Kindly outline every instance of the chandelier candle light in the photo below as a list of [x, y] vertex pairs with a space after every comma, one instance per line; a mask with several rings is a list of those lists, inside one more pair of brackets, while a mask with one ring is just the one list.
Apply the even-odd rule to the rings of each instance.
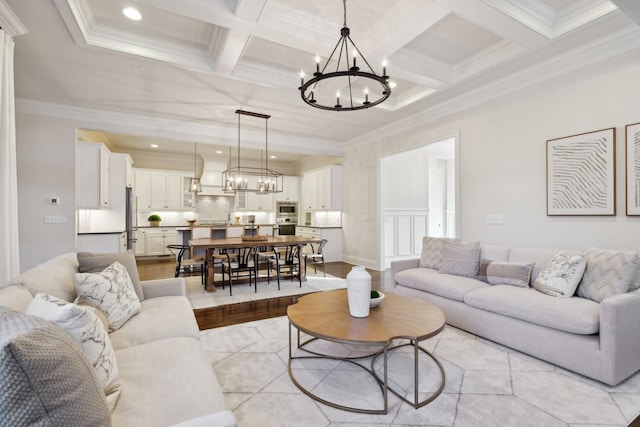
[[197, 142], [193, 145], [195, 146], [194, 151], [194, 177], [190, 179], [189, 191], [196, 194], [202, 192], [202, 188], [200, 178], [197, 178]]
[[[348, 111], [368, 108], [378, 105], [387, 99], [391, 93], [389, 78], [386, 74], [386, 62], [383, 63], [383, 72], [381, 76], [376, 74], [356, 45], [350, 37], [350, 30], [347, 26], [346, 19], [346, 0], [343, 0], [344, 12], [344, 24], [340, 32], [341, 36], [324, 66], [320, 69], [320, 57], [316, 55], [316, 70], [313, 74], [313, 78], [305, 82], [305, 75], [303, 70], [300, 75], [301, 79], [300, 93], [305, 103], [317, 108], [334, 111]], [[340, 86], [346, 88], [348, 101], [344, 101], [346, 105], [341, 105], [340, 90], [336, 94], [336, 103], [332, 105], [330, 96], [320, 96], [321, 82], [332, 78], [334, 83], [340, 83]], [[353, 83], [357, 82], [359, 78], [380, 87], [381, 92], [379, 97], [374, 96], [375, 91], [370, 92], [368, 86], [365, 86], [362, 92], [364, 101], [354, 104], [354, 93]], [[336, 71], [326, 72], [331, 63], [336, 52]], [[369, 71], [362, 71], [358, 66], [358, 55]], [[371, 93], [373, 101], [368, 98]], [[350, 61], [350, 52], [352, 61]]]

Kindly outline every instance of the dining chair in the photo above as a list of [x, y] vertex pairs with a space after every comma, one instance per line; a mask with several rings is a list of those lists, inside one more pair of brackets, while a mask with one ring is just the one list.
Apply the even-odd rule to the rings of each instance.
[[[212, 261], [214, 270], [215, 270], [216, 265], [220, 265], [222, 273], [222, 285], [224, 290], [225, 284], [225, 272], [224, 263], [228, 261], [231, 258], [237, 257], [237, 251], [222, 248], [218, 250], [218, 252], [213, 255]], [[225, 229], [225, 238], [235, 238], [244, 236], [245, 230], [244, 225], [237, 225], [227, 225]], [[215, 286], [215, 279], [214, 284]]]
[[230, 290], [230, 296], [232, 296], [233, 277], [235, 273], [236, 279], [241, 278], [240, 273], [246, 273], [245, 276], [249, 278], [250, 287], [253, 280], [256, 294], [257, 292], [257, 273], [255, 247], [245, 247], [239, 249], [234, 254], [227, 251], [226, 256], [227, 257], [226, 261], [222, 263], [223, 275], [223, 290], [225, 285], [225, 272], [228, 277], [228, 282]]
[[301, 245], [289, 245], [284, 247], [283, 252], [275, 251], [276, 255], [275, 259], [271, 259], [271, 263], [275, 266], [279, 280], [281, 274], [285, 273], [289, 274], [292, 282], [297, 273], [300, 286], [302, 286], [301, 253]]
[[203, 286], [206, 286], [207, 274], [207, 264], [206, 259], [202, 259], [184, 258], [185, 254], [190, 250], [190, 246], [187, 245], [171, 244], [166, 246], [171, 253], [175, 254], [176, 260], [175, 277], [189, 273], [189, 275], [195, 272], [199, 272]]
[[[278, 256], [276, 249], [272, 246], [260, 246], [256, 251], [256, 267], [259, 274], [260, 266], [266, 263], [267, 271], [267, 284], [270, 284], [270, 280], [272, 264], [271, 260], [276, 260]], [[257, 236], [266, 236], [273, 237], [275, 230], [275, 224], [263, 224], [258, 226], [256, 233]], [[279, 275], [277, 275], [278, 290], [280, 290], [280, 279]]]
[[329, 240], [324, 239], [319, 243], [310, 243], [311, 248], [312, 252], [303, 254], [305, 270], [309, 264], [314, 265], [314, 274], [317, 273], [317, 267], [320, 263], [322, 266], [323, 276], [326, 277], [325, 264], [324, 254], [323, 250]]

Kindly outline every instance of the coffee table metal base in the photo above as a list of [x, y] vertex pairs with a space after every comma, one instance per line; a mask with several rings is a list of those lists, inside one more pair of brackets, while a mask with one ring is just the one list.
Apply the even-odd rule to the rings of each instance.
[[[431, 402], [443, 391], [445, 383], [445, 371], [439, 360], [430, 352], [419, 346], [419, 341], [411, 337], [396, 337], [400, 339], [409, 339], [409, 343], [391, 346], [392, 341], [387, 342], [381, 349], [366, 355], [354, 357], [342, 357], [319, 353], [304, 347], [318, 339], [346, 344], [355, 345], [372, 346], [372, 344], [358, 343], [314, 337], [304, 342], [300, 340], [300, 330], [296, 328], [297, 334], [297, 349], [304, 351], [312, 356], [293, 356], [292, 341], [292, 331], [293, 325], [289, 321], [289, 349], [288, 372], [292, 381], [304, 394], [321, 403], [339, 409], [352, 412], [367, 414], [388, 414], [388, 392], [391, 392], [403, 401], [417, 409]], [[373, 409], [357, 408], [343, 405], [323, 399], [310, 391], [296, 380], [292, 367], [292, 361], [299, 359], [319, 359], [335, 360], [347, 362], [357, 366], [367, 372], [375, 379], [381, 390], [383, 398], [383, 409]], [[390, 353], [400, 348], [408, 346], [413, 347], [414, 365], [414, 401], [409, 400], [390, 387], [388, 383], [388, 358]], [[419, 357], [421, 353], [431, 358], [437, 365], [441, 374], [441, 382], [437, 390], [427, 398], [421, 401], [419, 399], [419, 371], [418, 367]], [[374, 367], [376, 360], [383, 355], [383, 374], [381, 379]], [[370, 369], [354, 361], [362, 359], [372, 357]]]

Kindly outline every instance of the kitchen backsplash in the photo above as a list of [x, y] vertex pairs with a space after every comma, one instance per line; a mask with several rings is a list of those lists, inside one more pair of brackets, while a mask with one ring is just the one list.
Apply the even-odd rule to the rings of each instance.
[[324, 211], [322, 212], [313, 212], [311, 219], [311, 225], [318, 227], [341, 227], [341, 211]]

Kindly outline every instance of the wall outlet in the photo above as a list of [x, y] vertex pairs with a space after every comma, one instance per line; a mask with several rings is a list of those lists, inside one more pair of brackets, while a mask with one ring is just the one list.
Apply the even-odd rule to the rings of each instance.
[[487, 214], [486, 217], [486, 223], [490, 225], [501, 225], [503, 222], [502, 215], [500, 214]]

